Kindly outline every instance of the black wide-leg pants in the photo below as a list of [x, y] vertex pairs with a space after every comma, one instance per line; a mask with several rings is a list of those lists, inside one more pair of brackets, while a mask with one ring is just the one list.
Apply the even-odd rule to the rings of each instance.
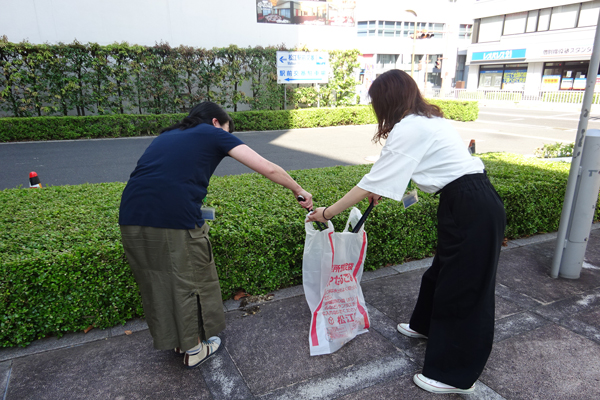
[[423, 275], [418, 299], [410, 321], [410, 327], [418, 332], [428, 336], [423, 372], [423, 376], [463, 389], [471, 387], [481, 374], [492, 349], [495, 315], [495, 280], [498, 261], [506, 223], [506, 216], [502, 201], [485, 173], [464, 176], [447, 185], [441, 192], [438, 213], [438, 246], [432, 265]]

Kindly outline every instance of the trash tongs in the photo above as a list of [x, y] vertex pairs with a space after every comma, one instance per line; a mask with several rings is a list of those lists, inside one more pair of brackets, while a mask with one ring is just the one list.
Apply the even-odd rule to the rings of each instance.
[[[324, 224], [324, 223], [317, 221], [316, 223], [319, 230], [322, 231], [326, 229], [327, 229], [327, 225]], [[297, 201], [301, 202], [305, 200], [305, 199], [302, 195], [298, 195], [297, 197]], [[309, 209], [307, 208], [308, 211], [312, 213], [313, 209]]]
[[[358, 232], [366, 220], [368, 216], [372, 210], [374, 206], [374, 201], [371, 201], [371, 202], [369, 206], [356, 225], [353, 229], [350, 225], [351, 231], [353, 233], [358, 233]], [[322, 231], [326, 229], [327, 229], [327, 227], [324, 223], [320, 222], [317, 221], [316, 223], [319, 230]], [[297, 200], [300, 202], [305, 200], [305, 199], [302, 195], [298, 195]], [[310, 213], [314, 210], [310, 209], [309, 211]]]

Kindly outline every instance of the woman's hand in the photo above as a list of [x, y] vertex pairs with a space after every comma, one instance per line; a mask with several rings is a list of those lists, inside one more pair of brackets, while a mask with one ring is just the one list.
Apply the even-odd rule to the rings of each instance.
[[306, 222], [321, 222], [326, 223], [329, 221], [323, 215], [323, 213], [326, 208], [327, 207], [320, 207], [315, 210], [307, 215]]
[[303, 189], [301, 189], [298, 193], [294, 193], [295, 196], [301, 206], [306, 209], [311, 210], [313, 207], [312, 196], [313, 195]]
[[378, 205], [379, 204], [379, 200], [383, 197], [374, 193], [370, 192], [368, 196], [368, 199], [369, 203], [374, 202], [374, 205]]

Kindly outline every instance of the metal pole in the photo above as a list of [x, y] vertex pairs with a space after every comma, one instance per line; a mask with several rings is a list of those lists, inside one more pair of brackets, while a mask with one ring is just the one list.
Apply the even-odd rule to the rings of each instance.
[[586, 133], [598, 72], [600, 65], [600, 14], [599, 16], [596, 29], [592, 54], [588, 70], [586, 85], [573, 153], [570, 171], [568, 179], [557, 238], [555, 251], [550, 274], [552, 278], [558, 278], [564, 250], [567, 243], [566, 237], [569, 230], [574, 198], [581, 162]]
[[424, 81], [423, 92], [423, 96], [426, 96], [427, 84], [428, 63], [428, 54], [424, 54], [424, 60], [425, 58], [424, 67], [425, 71], [424, 72]]
[[284, 110], [287, 110], [287, 85], [284, 84]]
[[416, 30], [416, 22], [413, 24], [415, 24], [413, 30], [413, 45], [412, 54], [411, 73], [411, 77], [415, 78], [414, 77], [414, 70], [415, 56], [416, 36], [417, 35]]

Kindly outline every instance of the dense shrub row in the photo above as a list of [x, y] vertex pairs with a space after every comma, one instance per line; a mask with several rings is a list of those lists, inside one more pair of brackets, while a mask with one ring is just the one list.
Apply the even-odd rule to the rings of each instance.
[[285, 86], [277, 83], [276, 51], [309, 51], [305, 48], [287, 49], [282, 46], [268, 47], [240, 48], [234, 45], [223, 48], [204, 49], [186, 46], [172, 47], [163, 42], [150, 47], [124, 43], [116, 43], [105, 46], [94, 43], [47, 44], [11, 43], [4, 35], [0, 40], [0, 110], [12, 117], [124, 114], [159, 114], [184, 112], [200, 101], [211, 100], [235, 112], [241, 104], [254, 110], [286, 108], [283, 100], [287, 100], [287, 108], [296, 108], [301, 104], [309, 105], [318, 101], [322, 106], [341, 106], [356, 104], [356, 81], [354, 71], [359, 67], [357, 50], [329, 51], [330, 75], [326, 84], [317, 89], [311, 85], [287, 85], [287, 96], [283, 95]]
[[[40, 190], [11, 189], [0, 191], [0, 347], [24, 345], [37, 338], [81, 330], [91, 325], [100, 328], [107, 328], [143, 314], [137, 288], [124, 257], [117, 223], [118, 207], [124, 183], [48, 187]], [[211, 238], [224, 298], [229, 298], [236, 289], [242, 288], [252, 294], [263, 294], [276, 289], [301, 283], [301, 263], [305, 233], [303, 221], [305, 214], [288, 191], [257, 174], [212, 178], [207, 204], [216, 208], [217, 219], [211, 222]], [[497, 153], [482, 155], [488, 174], [504, 201], [508, 216], [507, 237], [512, 238], [557, 230], [569, 169], [569, 163], [550, 163], [531, 158]], [[369, 236], [369, 249], [364, 267], [369, 270], [431, 255], [435, 250], [437, 197], [420, 192], [420, 203], [406, 210], [397, 201], [385, 200], [374, 209], [365, 226]], [[315, 195], [316, 206], [329, 205], [357, 183], [370, 166], [361, 165], [296, 171], [290, 173], [300, 184]], [[332, 220], [337, 229], [343, 228], [347, 212]], [[364, 212], [366, 202], [358, 205]]]
[[[133, 115], [117, 115], [74, 117], [42, 117], [20, 118], [0, 118], [0, 142], [39, 140], [55, 140], [68, 139], [136, 136], [157, 134], [163, 128], [183, 118], [187, 114]], [[376, 120], [370, 106], [355, 106], [351, 107], [317, 108], [294, 110], [274, 110], [234, 112], [230, 113], [237, 131], [258, 131], [348, 125], [374, 124]], [[463, 121], [477, 120], [478, 115], [478, 104], [474, 102], [439, 100], [431, 100], [431, 102], [441, 107], [447, 118]]]

